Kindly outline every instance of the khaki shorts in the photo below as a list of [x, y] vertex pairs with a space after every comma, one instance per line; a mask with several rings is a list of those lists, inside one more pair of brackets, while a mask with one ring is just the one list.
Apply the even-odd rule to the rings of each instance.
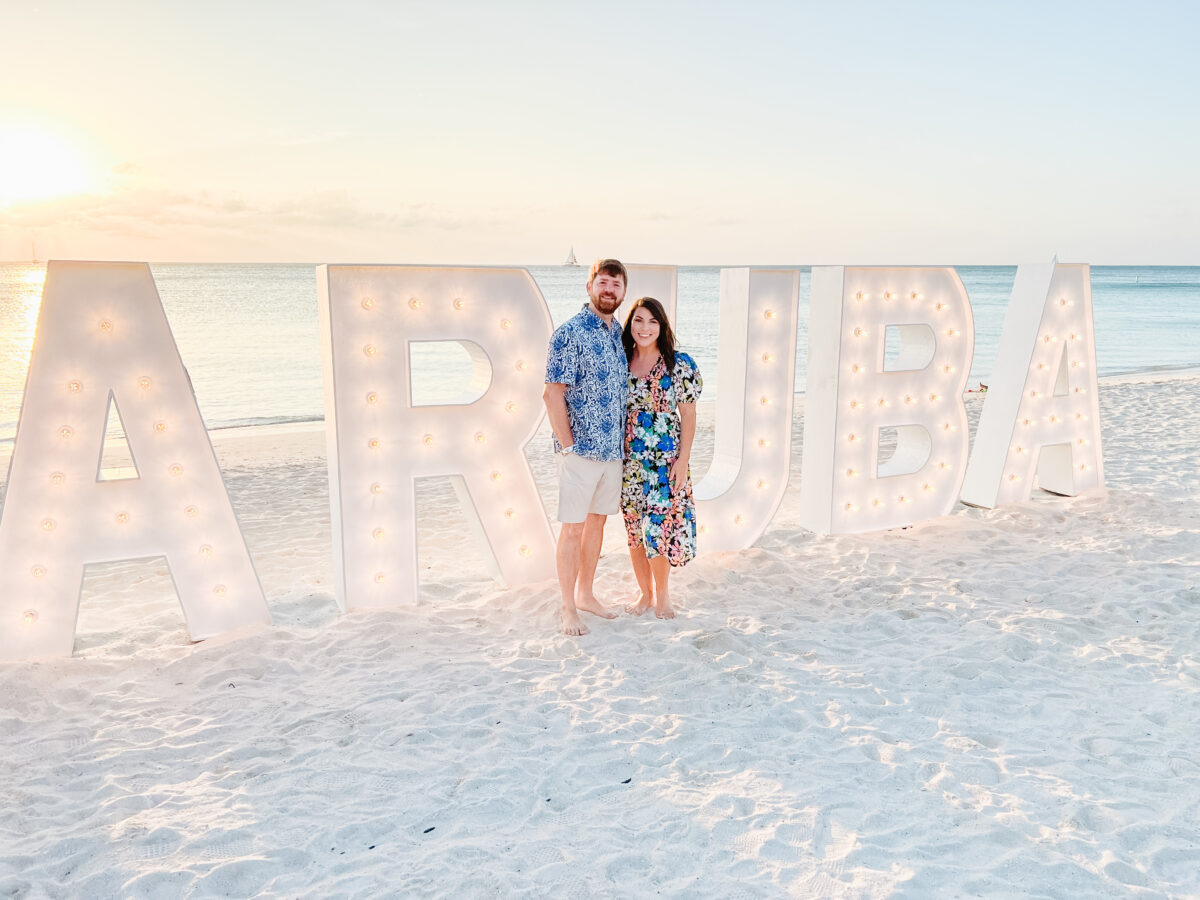
[[564, 457], [560, 456], [558, 463], [559, 486], [558, 521], [565, 523], [583, 523], [588, 514], [610, 515], [619, 512], [623, 464], [621, 460], [597, 461], [584, 458], [571, 453]]

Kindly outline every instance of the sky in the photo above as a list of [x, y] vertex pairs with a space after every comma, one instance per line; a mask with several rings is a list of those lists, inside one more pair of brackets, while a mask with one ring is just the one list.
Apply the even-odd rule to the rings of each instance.
[[582, 261], [601, 255], [661, 264], [1009, 264], [1060, 260], [1098, 264], [1200, 264], [1200, 6], [1188, 3], [635, 2], [365, 2], [0, 0], [0, 259], [85, 259], [503, 264], [559, 264], [572, 246]]

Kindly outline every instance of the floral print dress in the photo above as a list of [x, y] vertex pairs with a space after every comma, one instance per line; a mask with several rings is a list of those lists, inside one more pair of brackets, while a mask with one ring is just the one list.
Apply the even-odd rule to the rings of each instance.
[[669, 472], [678, 457], [681, 429], [678, 404], [697, 402], [702, 389], [702, 380], [695, 362], [685, 353], [677, 352], [673, 374], [668, 376], [664, 360], [660, 358], [647, 376], [640, 378], [630, 374], [625, 433], [625, 454], [621, 503], [629, 546], [633, 548], [644, 545], [647, 557], [666, 556], [672, 566], [682, 566], [695, 557], [696, 549], [696, 524], [690, 472], [683, 491], [672, 497]]

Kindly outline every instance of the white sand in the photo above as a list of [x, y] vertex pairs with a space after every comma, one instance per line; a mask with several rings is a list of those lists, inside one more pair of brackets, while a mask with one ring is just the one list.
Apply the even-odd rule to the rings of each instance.
[[[968, 509], [909, 530], [852, 537], [819, 538], [797, 527], [798, 441], [789, 497], [756, 549], [700, 559], [675, 578], [681, 618], [596, 620], [584, 639], [558, 635], [552, 583], [506, 591], [485, 578], [481, 551], [460, 541], [463, 520], [445, 483], [423, 488], [422, 564], [428, 567], [419, 606], [404, 612], [339, 615], [333, 599], [322, 432], [296, 427], [216, 434], [215, 441], [276, 625], [191, 645], [161, 564], [95, 566], [86, 582], [75, 659], [0, 667], [0, 896], [592, 896], [1200, 896], [1200, 377], [1109, 383], [1101, 390], [1108, 493], [1072, 499], [1047, 497], [992, 512]], [[618, 521], [612, 519], [597, 586], [613, 601], [633, 592]], [[549, 498], [550, 460], [541, 441], [529, 455]], [[711, 453], [711, 428], [704, 428], [698, 453]]]

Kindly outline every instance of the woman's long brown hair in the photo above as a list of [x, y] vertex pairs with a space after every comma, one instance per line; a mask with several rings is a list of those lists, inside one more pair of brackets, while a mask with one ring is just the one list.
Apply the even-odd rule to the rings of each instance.
[[633, 302], [623, 328], [621, 339], [628, 361], [632, 360], [635, 349], [635, 342], [632, 335], [632, 318], [637, 309], [644, 308], [659, 322], [660, 330], [657, 340], [657, 347], [663, 359], [669, 377], [673, 375], [675, 360], [675, 337], [664, 308], [657, 299], [650, 297], [641, 297]]

